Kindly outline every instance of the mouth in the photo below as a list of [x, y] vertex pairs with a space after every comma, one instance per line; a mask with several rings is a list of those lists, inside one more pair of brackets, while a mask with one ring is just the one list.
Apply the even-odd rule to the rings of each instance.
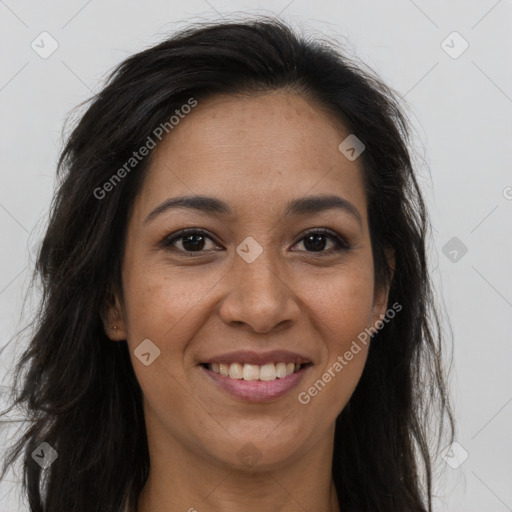
[[218, 375], [232, 380], [255, 381], [271, 382], [280, 379], [284, 379], [299, 372], [305, 368], [312, 366], [312, 362], [282, 362], [268, 363], [262, 365], [246, 363], [203, 363], [199, 365], [204, 369]]
[[198, 367], [203, 375], [207, 380], [209, 386], [213, 383], [215, 389], [230, 396], [248, 402], [270, 402], [287, 395], [304, 377], [313, 366], [313, 362], [295, 354], [277, 352], [273, 354], [275, 362], [271, 362], [270, 355], [259, 355], [248, 352], [221, 356], [214, 361], [200, 363]]

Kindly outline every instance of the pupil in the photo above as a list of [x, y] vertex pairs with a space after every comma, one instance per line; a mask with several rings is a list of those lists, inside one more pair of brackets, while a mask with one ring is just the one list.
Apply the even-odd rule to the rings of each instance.
[[304, 244], [307, 250], [317, 251], [321, 251], [325, 248], [326, 242], [325, 235], [319, 234], [312, 234], [314, 235], [309, 235], [304, 239]]
[[204, 246], [204, 236], [199, 234], [190, 234], [192, 235], [187, 235], [183, 237], [183, 246], [186, 250], [190, 251], [194, 251], [201, 250]]
[[[191, 234], [183, 237], [183, 246], [186, 250], [191, 251], [198, 251], [203, 249], [205, 240], [203, 235], [199, 234]], [[304, 239], [304, 243], [307, 250], [312, 251], [321, 251], [325, 248], [326, 242], [325, 235], [319, 234], [315, 234], [313, 235], [309, 235]]]

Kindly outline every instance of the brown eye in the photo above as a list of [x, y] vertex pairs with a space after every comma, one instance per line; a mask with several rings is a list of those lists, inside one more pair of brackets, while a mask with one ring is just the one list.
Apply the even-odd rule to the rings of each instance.
[[[349, 247], [347, 243], [338, 235], [330, 230], [321, 229], [307, 233], [298, 243], [302, 242], [307, 252], [316, 252], [323, 253], [321, 252], [329, 253], [348, 249]], [[326, 250], [329, 240], [333, 245]]]
[[183, 248], [187, 251], [201, 251], [204, 247], [205, 243], [205, 239], [204, 235], [200, 234], [189, 234], [181, 237], [181, 243]]
[[[185, 230], [166, 237], [161, 244], [162, 248], [184, 253], [198, 253], [205, 252], [217, 248], [218, 246], [213, 240], [213, 239], [204, 232], [200, 230]], [[211, 247], [208, 247], [208, 242], [211, 242]]]

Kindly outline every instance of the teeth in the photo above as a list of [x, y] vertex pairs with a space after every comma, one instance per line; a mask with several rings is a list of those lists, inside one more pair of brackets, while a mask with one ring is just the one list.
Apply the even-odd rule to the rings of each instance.
[[287, 373], [286, 363], [279, 363], [275, 366], [276, 370], [276, 377], [278, 378], [282, 378], [286, 377]]
[[243, 368], [241, 364], [236, 363], [232, 363], [229, 367], [229, 377], [233, 379], [242, 379], [243, 377]]
[[276, 372], [276, 368], [274, 364], [270, 363], [271, 364], [266, 364], [261, 366], [260, 371], [260, 380], [265, 381], [270, 381], [275, 380], [277, 376]]
[[300, 369], [301, 365], [299, 364], [280, 362], [276, 364], [272, 363], [261, 365], [233, 363], [229, 365], [225, 364], [213, 363], [209, 365], [209, 369], [215, 373], [234, 379], [242, 379], [248, 381], [256, 380], [267, 381], [271, 381], [280, 378], [280, 379], [292, 374]]
[[248, 364], [244, 364], [243, 367], [243, 379], [247, 381], [256, 380], [260, 379], [260, 367], [257, 365]]

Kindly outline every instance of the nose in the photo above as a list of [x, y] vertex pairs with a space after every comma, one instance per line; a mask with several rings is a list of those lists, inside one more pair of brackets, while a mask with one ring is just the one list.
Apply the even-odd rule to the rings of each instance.
[[252, 331], [260, 333], [267, 333], [286, 326], [290, 327], [299, 318], [300, 312], [300, 302], [287, 279], [281, 270], [282, 266], [276, 264], [266, 250], [253, 263], [248, 263], [236, 255], [232, 269], [225, 278], [224, 283], [227, 288], [227, 293], [220, 306], [220, 315], [223, 321], [231, 326], [242, 325], [250, 327]]

